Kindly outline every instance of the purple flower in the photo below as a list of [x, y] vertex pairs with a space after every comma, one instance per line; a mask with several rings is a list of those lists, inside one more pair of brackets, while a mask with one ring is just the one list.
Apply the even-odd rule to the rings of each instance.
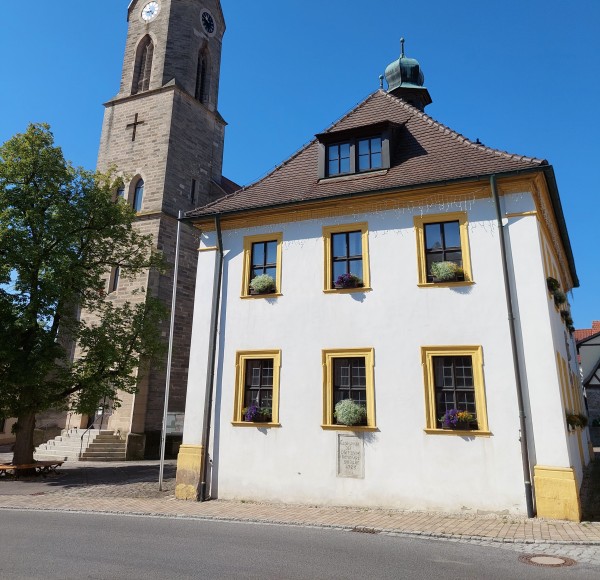
[[255, 404], [251, 404], [247, 409], [245, 415], [245, 421], [250, 422], [254, 422], [258, 420], [261, 416], [261, 411], [259, 407]]
[[345, 288], [354, 288], [362, 285], [362, 281], [355, 275], [351, 273], [347, 273], [339, 276], [338, 277], [335, 282], [335, 286]]

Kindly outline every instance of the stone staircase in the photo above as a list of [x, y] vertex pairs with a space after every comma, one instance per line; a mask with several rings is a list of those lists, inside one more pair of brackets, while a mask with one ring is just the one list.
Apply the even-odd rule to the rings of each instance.
[[[126, 443], [110, 430], [91, 429], [87, 432], [83, 429], [68, 429], [62, 431], [61, 435], [39, 446], [34, 453], [34, 459], [41, 460], [84, 461], [124, 461], [126, 457]], [[80, 443], [83, 434], [83, 447]]]

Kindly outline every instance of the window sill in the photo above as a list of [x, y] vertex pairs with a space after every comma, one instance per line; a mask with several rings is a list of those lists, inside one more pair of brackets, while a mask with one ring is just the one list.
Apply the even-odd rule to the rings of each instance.
[[378, 427], [374, 426], [367, 426], [363, 425], [357, 426], [351, 426], [331, 424], [323, 425], [322, 423], [321, 428], [324, 430], [349, 431], [353, 431], [370, 432], [379, 431]]
[[245, 295], [241, 295], [240, 298], [243, 299], [257, 299], [272, 298], [276, 298], [282, 296], [282, 293], [278, 292], [273, 293], [258, 294], [250, 295], [252, 294]]
[[329, 177], [325, 177], [318, 180], [318, 183], [329, 183], [341, 181], [345, 181], [364, 178], [385, 175], [389, 172], [389, 168], [383, 168], [374, 170], [343, 174]]
[[259, 422], [237, 421], [232, 421], [231, 424], [235, 427], [245, 427], [268, 428], [277, 428], [281, 427], [281, 423], [265, 422]]
[[440, 287], [444, 288], [449, 287], [457, 287], [474, 285], [476, 283], [472, 281], [459, 281], [457, 282], [436, 282], [418, 283], [418, 287]]
[[323, 290], [324, 293], [333, 294], [339, 293], [339, 294], [367, 292], [373, 291], [371, 287], [357, 287], [355, 288], [332, 288]]
[[424, 429], [424, 433], [431, 435], [444, 435], [457, 436], [480, 437], [489, 437], [493, 435], [490, 431], [474, 430], [464, 430], [442, 429]]

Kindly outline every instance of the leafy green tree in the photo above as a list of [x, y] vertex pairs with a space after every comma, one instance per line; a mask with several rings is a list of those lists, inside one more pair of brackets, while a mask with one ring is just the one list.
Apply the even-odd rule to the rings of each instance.
[[[152, 237], [139, 234], [134, 225], [135, 213], [128, 204], [115, 201], [115, 183], [110, 177], [72, 167], [64, 158], [47, 124], [29, 125], [26, 132], [15, 136], [0, 147], [0, 417], [17, 417], [14, 464], [24, 464], [33, 462], [35, 415], [49, 409], [66, 408], [91, 415], [105, 397], [119, 403], [118, 392], [135, 392], [139, 376], [164, 348], [160, 338], [160, 324], [165, 315], [164, 305], [144, 293], [135, 304], [118, 304], [105, 295], [107, 273], [119, 266], [122, 277], [133, 279], [150, 268], [163, 268], [163, 260], [152, 249]], [[78, 347], [78, 357], [72, 358], [75, 343]]]

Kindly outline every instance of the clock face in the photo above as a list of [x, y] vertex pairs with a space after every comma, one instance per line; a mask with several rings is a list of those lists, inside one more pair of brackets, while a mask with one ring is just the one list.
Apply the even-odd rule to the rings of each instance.
[[160, 4], [156, 1], [151, 1], [143, 8], [142, 13], [142, 19], [147, 22], [149, 22], [156, 18], [160, 10]]
[[214, 34], [216, 26], [213, 16], [206, 10], [204, 10], [201, 15], [201, 19], [202, 25], [204, 29], [207, 34], [212, 36]]

